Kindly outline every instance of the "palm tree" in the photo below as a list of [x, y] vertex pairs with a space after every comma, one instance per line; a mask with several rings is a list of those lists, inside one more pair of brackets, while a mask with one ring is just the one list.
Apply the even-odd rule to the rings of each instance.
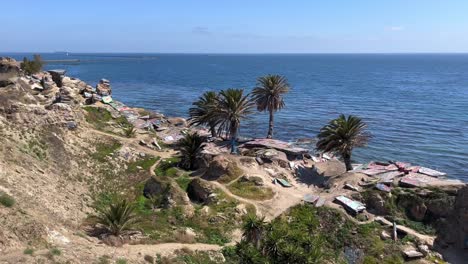
[[325, 152], [334, 152], [341, 155], [345, 163], [347, 171], [352, 170], [351, 159], [352, 151], [354, 147], [362, 147], [366, 145], [370, 138], [370, 134], [366, 132], [367, 125], [358, 117], [351, 115], [347, 117], [342, 114], [336, 119], [332, 120], [320, 130], [318, 137], [318, 141], [316, 145], [317, 150]]
[[221, 95], [216, 99], [217, 105], [216, 111], [211, 111], [209, 116], [210, 120], [216, 120], [216, 124], [218, 127], [218, 134], [222, 134], [224, 131], [231, 139], [231, 152], [235, 153], [235, 142], [237, 138], [241, 120], [246, 119], [253, 111], [254, 103], [248, 94], [244, 94], [244, 89], [230, 89], [222, 90], [219, 95]]
[[285, 77], [278, 75], [268, 75], [258, 78], [257, 82], [257, 86], [253, 89], [252, 93], [256, 102], [258, 111], [269, 111], [269, 126], [267, 138], [273, 138], [274, 116], [274, 112], [275, 112], [281, 109], [285, 106], [283, 95], [288, 92], [290, 88], [288, 83]]
[[108, 208], [98, 209], [98, 214], [94, 217], [97, 223], [102, 225], [112, 234], [117, 236], [121, 234], [123, 231], [130, 230], [133, 226], [138, 220], [137, 216], [134, 213], [134, 206], [133, 206], [125, 200], [123, 200], [110, 204]]
[[243, 240], [249, 243], [252, 243], [258, 249], [260, 249], [260, 244], [264, 234], [266, 226], [265, 217], [261, 217], [261, 218], [258, 217], [254, 214], [249, 214], [245, 220], [242, 228], [243, 230]]
[[195, 133], [188, 133], [179, 142], [182, 159], [181, 165], [186, 169], [191, 170], [195, 169], [196, 162], [197, 156], [203, 142], [203, 139], [199, 134]]
[[189, 111], [190, 118], [189, 119], [191, 125], [198, 125], [202, 126], [207, 124], [211, 133], [212, 137], [217, 137], [216, 124], [216, 120], [213, 119], [211, 113], [212, 111], [216, 111], [217, 107], [217, 102], [218, 94], [213, 91], [208, 91], [201, 95], [198, 100], [192, 104], [195, 107], [190, 108]]

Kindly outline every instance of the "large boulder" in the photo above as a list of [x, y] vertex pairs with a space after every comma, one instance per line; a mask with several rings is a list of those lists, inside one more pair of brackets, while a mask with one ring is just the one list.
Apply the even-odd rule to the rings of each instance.
[[181, 127], [185, 127], [187, 126], [187, 122], [186, 119], [185, 119], [181, 117], [174, 117], [172, 118], [168, 118], [167, 120], [171, 125]]
[[381, 193], [377, 191], [371, 191], [366, 193], [365, 197], [365, 201], [367, 209], [371, 212], [378, 215], [388, 215], [389, 211], [386, 205], [386, 200], [387, 198], [385, 193]]
[[216, 197], [215, 190], [212, 185], [208, 182], [199, 178], [194, 178], [189, 184], [187, 190], [188, 196], [191, 200], [195, 202], [204, 204], [208, 204], [212, 203], [216, 201]]
[[261, 149], [256, 152], [256, 157], [265, 163], [275, 163], [281, 167], [285, 168], [289, 168], [289, 161], [286, 154], [285, 153], [278, 150], [272, 149]]
[[145, 183], [143, 191], [143, 195], [147, 198], [150, 198], [162, 195], [166, 192], [169, 187], [168, 183], [156, 177], [150, 177]]
[[314, 168], [315, 170], [320, 176], [329, 177], [340, 175], [345, 173], [346, 171], [346, 167], [344, 163], [338, 160], [331, 160], [323, 162], [318, 162], [314, 164]]
[[209, 164], [203, 176], [204, 179], [209, 180], [219, 180], [225, 182], [229, 182], [236, 179], [244, 174], [243, 170], [239, 166], [238, 162], [232, 156], [228, 155], [219, 155], [214, 157], [212, 161]]
[[15, 60], [11, 58], [7, 57], [0, 57], [0, 82], [3, 83], [7, 83], [10, 78], [17, 77], [20, 73], [20, 64]]
[[96, 86], [96, 91], [98, 95], [103, 96], [111, 95], [112, 93], [112, 91], [109, 80], [105, 79], [101, 79], [99, 83]]

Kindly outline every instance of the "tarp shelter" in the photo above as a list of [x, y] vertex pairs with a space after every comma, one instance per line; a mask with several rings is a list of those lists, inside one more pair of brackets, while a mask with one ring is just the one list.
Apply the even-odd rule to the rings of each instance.
[[377, 189], [381, 191], [387, 192], [391, 192], [391, 188], [388, 186], [382, 183], [378, 183], [376, 186], [376, 190]]
[[277, 178], [275, 178], [274, 181], [274, 183], [278, 183], [284, 187], [292, 187], [292, 185], [287, 181], [283, 179]]
[[357, 214], [361, 212], [367, 208], [361, 203], [357, 201], [352, 200], [344, 196], [339, 196], [335, 198], [338, 202], [344, 206], [346, 210], [350, 211], [353, 213]]
[[102, 102], [106, 104], [109, 104], [113, 101], [111, 96], [103, 96], [102, 98]]

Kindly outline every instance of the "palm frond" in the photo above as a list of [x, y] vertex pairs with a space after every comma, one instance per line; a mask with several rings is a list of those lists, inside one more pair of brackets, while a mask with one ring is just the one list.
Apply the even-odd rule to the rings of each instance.
[[257, 106], [258, 111], [277, 111], [281, 109], [285, 106], [283, 95], [287, 93], [290, 89], [289, 85], [285, 77], [278, 75], [268, 75], [258, 78], [256, 87], [253, 89], [252, 93]]

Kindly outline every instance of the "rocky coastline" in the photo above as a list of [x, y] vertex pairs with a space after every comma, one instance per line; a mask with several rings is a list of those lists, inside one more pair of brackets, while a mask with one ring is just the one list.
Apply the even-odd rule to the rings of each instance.
[[[47, 261], [70, 261], [74, 263], [92, 263], [112, 250], [118, 253], [107, 256], [113, 261], [124, 258], [131, 263], [156, 263], [158, 257], [172, 258], [186, 248], [208, 252], [209, 261], [228, 262], [230, 257], [222, 249], [243, 240], [240, 230], [245, 217], [252, 213], [271, 221], [282, 218], [297, 206], [304, 205], [319, 211], [326, 207], [336, 211], [347, 221], [357, 226], [378, 223], [376, 240], [385, 245], [392, 244], [401, 259], [418, 263], [463, 263], [468, 251], [468, 185], [459, 181], [446, 179], [443, 173], [403, 162], [378, 161], [355, 165], [349, 172], [342, 161], [327, 155], [315, 155], [306, 150], [275, 139], [254, 139], [239, 143], [238, 154], [232, 154], [228, 140], [212, 136], [207, 128], [191, 126], [183, 117], [169, 117], [144, 109], [130, 107], [112, 98], [111, 80], [102, 79], [95, 88], [60, 71], [44, 71], [29, 75], [25, 74], [17, 62], [9, 58], [0, 58], [0, 129], [2, 144], [0, 158], [0, 197], [13, 197], [17, 201], [11, 206], [0, 205], [0, 263]], [[90, 216], [112, 195], [132, 196], [148, 222], [139, 229], [117, 236], [96, 232], [96, 226], [90, 222]], [[180, 166], [181, 141], [192, 132], [202, 136], [204, 141], [197, 154], [195, 169], [187, 170]], [[363, 263], [371, 250], [367, 246], [350, 243], [337, 255], [350, 263]], [[385, 260], [386, 254], [383, 250], [374, 259]], [[347, 236], [361, 236], [353, 228]], [[191, 222], [207, 222], [202, 224], [188, 224], [181, 219], [187, 219]], [[37, 254], [26, 254], [26, 249], [33, 249]], [[159, 226], [157, 230], [148, 227], [149, 223]], [[63, 252], [54, 255], [52, 248]]]

